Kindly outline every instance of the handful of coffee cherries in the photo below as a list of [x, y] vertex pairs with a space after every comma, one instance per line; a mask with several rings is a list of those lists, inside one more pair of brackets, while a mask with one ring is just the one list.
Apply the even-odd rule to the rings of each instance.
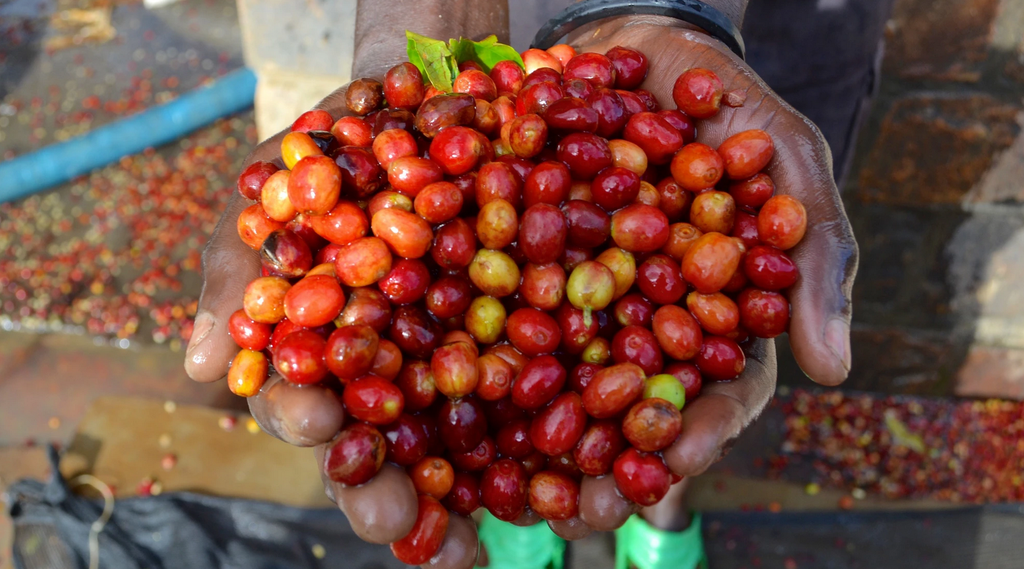
[[805, 236], [806, 212], [799, 200], [778, 193], [764, 170], [773, 159], [773, 140], [761, 129], [734, 133], [716, 149], [695, 141], [700, 121], [743, 102], [743, 93], [728, 92], [713, 70], [690, 68], [675, 80], [670, 110], [641, 86], [649, 70], [645, 54], [625, 47], [579, 55], [567, 44], [518, 54], [490, 38], [481, 42], [454, 41], [441, 62], [416, 47], [423, 38], [410, 34], [410, 60], [389, 70], [382, 81], [358, 79], [347, 88], [348, 115], [337, 120], [322, 109], [301, 114], [280, 144], [284, 168], [258, 161], [243, 170], [237, 188], [252, 204], [238, 217], [238, 235], [262, 258], [263, 276], [250, 283], [228, 329], [241, 349], [229, 368], [229, 389], [244, 398], [258, 393], [273, 367], [288, 383], [329, 385], [344, 404], [346, 424], [326, 449], [326, 474], [335, 482], [356, 486], [372, 479], [386, 460], [407, 469], [419, 495], [418, 517], [410, 534], [390, 546], [398, 559], [414, 566], [430, 559], [443, 541], [450, 513], [469, 515], [482, 505], [500, 520], [515, 521], [528, 507], [545, 520], [565, 520], [576, 516], [580, 478], [612, 473], [621, 495], [645, 507], [658, 502], [677, 479], [659, 454], [679, 437], [682, 407], [699, 395], [703, 381], [731, 381], [745, 370], [743, 344], [753, 338], [772, 338], [788, 330], [790, 307], [785, 292], [800, 276], [787, 252]]

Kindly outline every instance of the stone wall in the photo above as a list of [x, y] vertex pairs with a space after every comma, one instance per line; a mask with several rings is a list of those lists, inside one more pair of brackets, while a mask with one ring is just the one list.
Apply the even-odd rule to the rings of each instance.
[[855, 290], [853, 346], [854, 366], [849, 387], [884, 391], [1024, 398], [1024, 98], [1024, 0], [897, 0], [887, 30], [881, 90], [859, 139], [855, 163], [844, 190], [845, 202], [861, 248], [861, 266]]

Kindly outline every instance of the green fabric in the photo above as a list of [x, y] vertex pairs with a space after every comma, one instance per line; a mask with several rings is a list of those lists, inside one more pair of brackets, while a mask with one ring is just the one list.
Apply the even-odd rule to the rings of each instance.
[[664, 531], [653, 527], [637, 515], [631, 516], [623, 526], [616, 531], [616, 552], [615, 569], [627, 569], [632, 565], [639, 569], [709, 569], [702, 538], [700, 514], [694, 513], [689, 527], [681, 532]]
[[489, 564], [486, 569], [563, 569], [564, 563], [565, 541], [552, 532], [547, 523], [542, 522], [529, 526], [522, 527], [498, 520], [489, 513], [485, 513], [478, 527], [479, 540], [486, 549]]

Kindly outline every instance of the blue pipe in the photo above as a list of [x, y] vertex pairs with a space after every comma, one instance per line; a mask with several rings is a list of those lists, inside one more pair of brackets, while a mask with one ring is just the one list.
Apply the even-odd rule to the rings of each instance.
[[0, 163], [0, 203], [15, 200], [41, 191], [150, 147], [155, 147], [175, 140], [222, 117], [244, 110], [253, 104], [257, 77], [249, 68], [243, 68], [228, 73], [210, 84], [183, 95], [174, 100], [98, 128], [82, 136]]

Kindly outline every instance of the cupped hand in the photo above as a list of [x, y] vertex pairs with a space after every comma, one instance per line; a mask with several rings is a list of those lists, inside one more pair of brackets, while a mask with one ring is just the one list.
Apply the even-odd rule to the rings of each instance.
[[[772, 136], [776, 151], [766, 171], [775, 183], [778, 193], [796, 196], [807, 208], [808, 225], [804, 241], [788, 252], [800, 269], [801, 278], [789, 292], [792, 310], [789, 332], [791, 349], [799, 365], [812, 380], [823, 385], [837, 385], [846, 379], [851, 365], [850, 334], [851, 292], [857, 268], [858, 250], [834, 180], [831, 153], [819, 129], [779, 97], [745, 63], [720, 42], [682, 22], [668, 18], [632, 16], [606, 20], [592, 24], [574, 34], [572, 42], [580, 52], [605, 52], [616, 45], [637, 49], [648, 57], [650, 70], [642, 88], [651, 91], [665, 108], [674, 108], [672, 90], [676, 77], [690, 68], [707, 68], [717, 73], [727, 90], [745, 93], [745, 104], [736, 108], [723, 107], [719, 115], [699, 122], [697, 140], [716, 148], [729, 136], [748, 129], [762, 129]], [[773, 342], [761, 340], [747, 348], [747, 367], [742, 376], [731, 382], [705, 384], [700, 396], [683, 408], [683, 435], [663, 454], [673, 472], [687, 477], [699, 474], [720, 458], [748, 425], [764, 410], [776, 388], [776, 360]]]
[[[387, 544], [404, 537], [413, 526], [417, 512], [416, 494], [410, 479], [402, 469], [386, 464], [373, 480], [359, 487], [349, 487], [330, 481], [323, 473], [323, 456], [326, 445], [341, 429], [344, 419], [342, 401], [332, 389], [317, 385], [292, 385], [274, 373], [257, 394], [247, 399], [251, 412], [264, 431], [292, 445], [313, 447], [328, 495], [347, 516], [355, 533], [369, 543]], [[231, 314], [242, 307], [243, 292], [248, 283], [261, 275], [258, 254], [241, 241], [236, 230], [239, 213], [251, 203], [236, 192], [232, 196], [203, 254], [203, 285], [192, 339], [187, 349], [185, 367], [190, 377], [198, 382], [215, 382], [225, 377], [230, 363], [239, 349], [227, 332], [227, 323]], [[471, 568], [477, 557], [476, 529], [472, 521], [452, 514], [445, 541], [434, 559], [426, 567]], [[274, 162], [281, 168], [280, 147], [283, 132], [257, 146], [245, 160], [243, 167], [255, 161]], [[313, 108], [329, 111], [335, 120], [349, 114], [344, 103], [346, 87], [341, 87]]]

